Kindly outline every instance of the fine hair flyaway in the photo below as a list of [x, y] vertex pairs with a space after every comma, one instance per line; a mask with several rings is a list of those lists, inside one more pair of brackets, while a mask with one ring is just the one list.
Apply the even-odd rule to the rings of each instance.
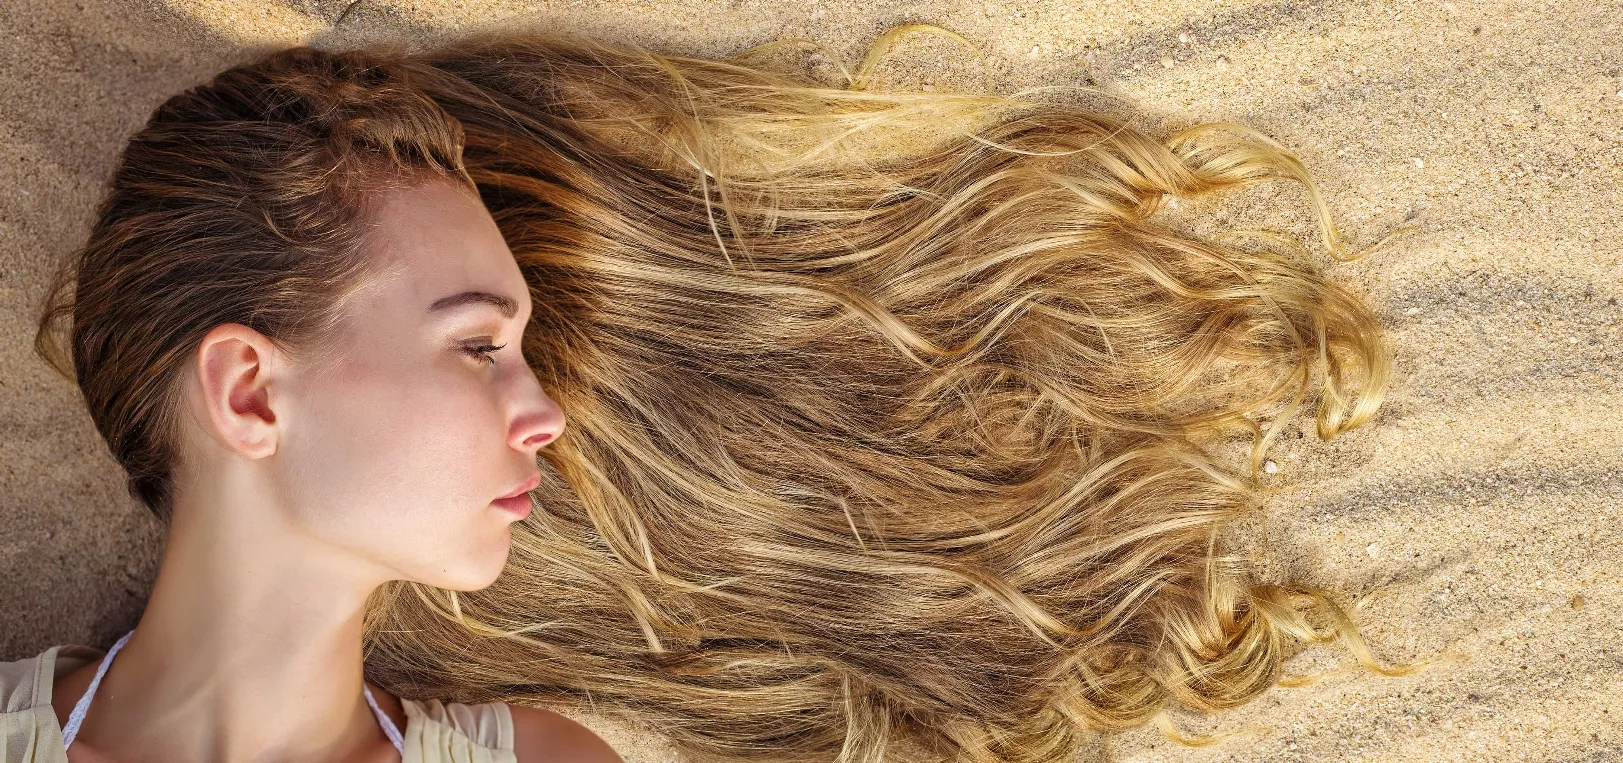
[[[372, 192], [393, 183], [444, 180], [476, 188], [517, 258], [534, 303], [523, 354], [571, 424], [541, 455], [535, 513], [514, 527], [509, 565], [492, 587], [464, 593], [396, 580], [367, 605], [367, 677], [405, 696], [583, 706], [628, 714], [700, 761], [1049, 763], [1068, 759], [1091, 735], [1155, 724], [1184, 745], [1216, 742], [1178, 732], [1168, 711], [1217, 712], [1313, 678], [1284, 675], [1283, 661], [1310, 644], [1341, 643], [1365, 669], [1396, 676], [1419, 668], [1377, 660], [1335, 595], [1305, 582], [1264, 579], [1227, 533], [1269, 495], [1258, 472], [1271, 442], [1303, 416], [1326, 441], [1371, 420], [1382, 401], [1393, 359], [1374, 312], [1318, 266], [1368, 254], [1348, 250], [1303, 162], [1281, 144], [1240, 123], [1200, 123], [1161, 139], [1101, 110], [1037, 99], [1046, 87], [1009, 95], [877, 89], [874, 75], [894, 42], [917, 31], [963, 39], [938, 27], [911, 24], [883, 34], [860, 67], [832, 84], [767, 60], [799, 43], [785, 40], [713, 60], [556, 33], [482, 32], [423, 52], [387, 45], [336, 53], [300, 48], [264, 55], [170, 101], [132, 142], [90, 242], [53, 288], [37, 344], [77, 377], [98, 426], [142, 499], [161, 517], [171, 489], [173, 379], [196, 332], [229, 320], [249, 321], [289, 347], [317, 347], [345, 293], [366, 278], [364, 222]], [[1325, 256], [1283, 231], [1192, 233], [1172, 221], [1171, 203], [1283, 180], [1305, 188]], [[55, 327], [70, 323], [64, 354]]]

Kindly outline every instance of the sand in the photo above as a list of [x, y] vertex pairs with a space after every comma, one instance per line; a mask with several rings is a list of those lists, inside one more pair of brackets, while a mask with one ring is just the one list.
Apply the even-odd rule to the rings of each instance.
[[[1355, 671], [1303, 688], [1272, 690], [1251, 705], [1213, 718], [1179, 716], [1186, 730], [1242, 734], [1200, 750], [1172, 745], [1152, 728], [1101, 740], [1081, 758], [1120, 761], [1623, 761], [1623, 553], [1618, 530], [1623, 495], [1622, 248], [1616, 237], [1623, 218], [1623, 3], [1574, 0], [1559, 3], [1175, 2], [770, 2], [621, 1], [311, 0], [7, 0], [0, 14], [0, 386], [0, 660], [19, 659], [61, 642], [107, 645], [133, 623], [155, 572], [161, 533], [130, 498], [71, 387], [31, 354], [32, 320], [49, 269], [81, 239], [121, 142], [162, 99], [258, 49], [303, 41], [339, 46], [398, 34], [417, 40], [491, 21], [549, 24], [711, 56], [782, 37], [814, 37], [854, 64], [879, 31], [907, 21], [943, 24], [980, 44], [999, 88], [1094, 82], [1138, 109], [1135, 122], [1164, 134], [1195, 121], [1243, 120], [1293, 148], [1312, 171], [1351, 244], [1367, 244], [1405, 220], [1419, 227], [1375, 257], [1329, 269], [1377, 304], [1398, 349], [1397, 374], [1379, 419], [1335, 442], [1288, 438], [1273, 452], [1280, 491], [1251, 531], [1267, 534], [1258, 564], [1321, 585], [1352, 603], [1377, 656], [1395, 663], [1455, 654], [1418, 674], [1394, 679]], [[902, 45], [890, 82], [946, 88], [980, 82], [970, 58], [945, 41], [919, 37]], [[1236, 194], [1214, 205], [1220, 224], [1271, 220], [1310, 235], [1301, 190], [1281, 183]], [[658, 737], [580, 712], [634, 763], [673, 759]], [[1288, 663], [1293, 673], [1351, 665], [1342, 648], [1311, 648]]]

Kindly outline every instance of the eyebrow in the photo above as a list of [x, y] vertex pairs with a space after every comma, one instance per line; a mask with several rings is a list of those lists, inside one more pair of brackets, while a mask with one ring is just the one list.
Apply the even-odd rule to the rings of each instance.
[[505, 317], [510, 318], [516, 316], [518, 309], [517, 303], [512, 299], [487, 292], [479, 291], [467, 291], [446, 297], [436, 300], [428, 309], [429, 313], [469, 304], [488, 304], [497, 308]]

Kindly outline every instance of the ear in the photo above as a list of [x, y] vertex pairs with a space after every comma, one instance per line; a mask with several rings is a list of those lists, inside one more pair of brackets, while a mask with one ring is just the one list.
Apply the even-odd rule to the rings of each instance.
[[229, 450], [252, 460], [275, 454], [278, 438], [277, 419], [272, 403], [272, 384], [281, 363], [281, 355], [273, 343], [262, 334], [243, 324], [221, 324], [208, 332], [199, 344], [194, 367], [201, 406], [206, 414], [207, 430], [212, 437]]

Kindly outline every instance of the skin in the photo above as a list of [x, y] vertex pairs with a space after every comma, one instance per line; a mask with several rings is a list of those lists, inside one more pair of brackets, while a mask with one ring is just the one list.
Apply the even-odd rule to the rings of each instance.
[[[540, 387], [519, 350], [531, 309], [528, 288], [494, 221], [474, 194], [448, 180], [434, 179], [406, 189], [380, 191], [367, 255], [378, 258], [379, 272], [346, 300], [332, 348], [288, 353], [246, 325], [219, 325], [203, 339], [178, 386], [182, 413], [173, 518], [155, 587], [134, 634], [105, 674], [68, 756], [73, 763], [226, 761], [377, 762], [401, 760], [363, 698], [362, 617], [367, 596], [387, 580], [406, 579], [464, 592], [488, 587], [505, 567], [515, 515], [491, 503], [538, 477], [535, 453], [563, 433], [565, 415]], [[622, 763], [610, 747], [584, 726], [550, 711], [513, 706], [517, 759], [527, 763]], [[63, 725], [95, 674], [99, 660], [56, 679], [52, 704]], [[436, 301], [472, 290], [511, 300], [512, 314], [479, 300], [430, 311]], [[371, 685], [379, 704], [403, 731], [407, 721], [398, 699]]]

